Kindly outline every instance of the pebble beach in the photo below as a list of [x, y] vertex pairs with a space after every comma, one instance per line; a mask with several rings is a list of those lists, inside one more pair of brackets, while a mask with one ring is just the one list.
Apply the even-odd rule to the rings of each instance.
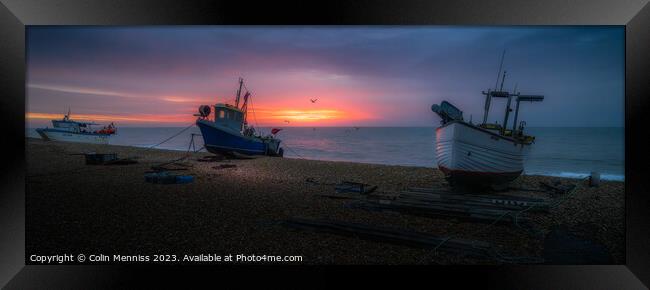
[[[545, 198], [559, 201], [548, 213], [525, 213], [533, 222], [537, 235], [512, 226], [497, 224], [492, 225], [450, 218], [432, 218], [385, 211], [380, 212], [349, 208], [350, 200], [323, 197], [334, 192], [334, 184], [344, 181], [360, 182], [377, 186], [377, 192], [388, 193], [403, 191], [409, 187], [448, 187], [442, 173], [435, 168], [397, 166], [270, 157], [203, 162], [198, 160], [212, 154], [203, 152], [193, 153], [122, 146], [55, 142], [26, 138], [27, 169], [26, 178], [26, 254], [92, 253], [110, 255], [154, 255], [158, 254], [193, 255], [209, 254], [224, 255], [301, 255], [303, 260], [298, 264], [502, 264], [501, 260], [410, 247], [330, 234], [298, 231], [279, 226], [276, 222], [291, 218], [325, 219], [412, 230], [438, 236], [484, 241], [491, 244], [505, 257], [529, 257], [520, 261], [548, 262], [545, 256], [549, 233], [559, 229], [576, 237], [604, 247], [610, 264], [625, 264], [624, 181], [602, 181], [599, 187], [589, 187], [585, 180], [540, 176], [521, 176], [511, 184], [517, 188], [537, 188], [543, 182], [577, 186], [570, 196], [554, 196], [547, 192], [511, 190], [503, 194]], [[187, 184], [154, 184], [145, 182], [144, 175], [151, 167], [184, 157], [179, 174], [194, 176], [194, 181]], [[117, 153], [120, 158], [133, 158], [138, 163], [126, 165], [86, 165], [82, 152]]]

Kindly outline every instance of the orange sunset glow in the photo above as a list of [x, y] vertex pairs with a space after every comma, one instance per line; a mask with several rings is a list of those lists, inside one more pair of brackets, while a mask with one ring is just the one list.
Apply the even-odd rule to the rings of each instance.
[[[77, 120], [91, 120], [99, 122], [132, 122], [155, 123], [176, 123], [188, 121], [192, 119], [184, 115], [143, 115], [139, 114], [135, 115], [121, 115], [99, 114], [77, 114], [72, 111], [72, 116]], [[62, 119], [63, 113], [58, 114], [54, 113], [42, 113], [28, 112], [26, 115], [26, 119], [31, 120], [42, 120], [49, 121], [55, 119]]]
[[[326, 126], [339, 124], [346, 121], [363, 120], [368, 118], [366, 114], [346, 112], [340, 110], [330, 109], [312, 110], [314, 109], [281, 109], [258, 109], [250, 112], [249, 122], [256, 122], [261, 126], [270, 126], [280, 124], [284, 126], [309, 126], [313, 125]], [[144, 115], [140, 114], [128, 115], [92, 114], [76, 113], [72, 112], [72, 117], [77, 120], [93, 120], [99, 122], [118, 122], [164, 124], [191, 123], [197, 117], [191, 116], [194, 114], [154, 115]], [[25, 117], [29, 120], [36, 121], [49, 121], [55, 119], [61, 119], [64, 113], [50, 113], [28, 112]]]
[[[312, 78], [302, 82], [304, 84], [297, 88], [290, 87], [286, 89], [253, 82], [249, 85], [253, 88], [248, 117], [248, 123], [257, 126], [345, 126], [354, 125], [364, 122], [370, 122], [376, 118], [376, 112], [387, 109], [380, 105], [369, 106], [366, 99], [377, 92], [372, 89], [364, 89], [357, 86], [345, 86], [333, 87], [314, 79], [311, 72]], [[231, 79], [223, 79], [223, 85], [214, 89], [215, 94], [179, 93], [163, 93], [158, 96], [120, 90], [107, 91], [87, 87], [61, 86], [34, 84], [28, 84], [28, 92], [60, 94], [66, 97], [78, 95], [91, 99], [108, 99], [113, 100], [109, 109], [93, 112], [99, 109], [88, 103], [70, 107], [73, 119], [103, 122], [115, 122], [119, 125], [172, 126], [184, 125], [194, 122], [196, 118], [195, 114], [200, 105], [212, 105], [216, 103], [234, 104], [236, 83]], [[25, 114], [27, 121], [36, 124], [45, 124], [54, 119], [60, 119], [67, 110], [67, 106], [55, 112], [29, 111]], [[147, 109], [151, 107], [160, 112], [139, 112], [138, 108]], [[114, 107], [123, 105], [125, 109], [116, 114]], [[130, 106], [136, 99], [138, 104]], [[304, 94], [307, 90], [309, 95]]]
[[[619, 126], [622, 122], [620, 99], [612, 98], [623, 91], [621, 74], [609, 69], [620, 64], [622, 34], [614, 28], [592, 29], [503, 28], [393, 27], [191, 27], [164, 28], [144, 27], [79, 27], [72, 29], [52, 27], [31, 27], [27, 36], [26, 122], [28, 127], [48, 126], [51, 119], [61, 119], [70, 107], [73, 119], [102, 122], [115, 122], [117, 126], [186, 126], [195, 121], [199, 105], [234, 104], [239, 77], [244, 78], [245, 88], [252, 96], [248, 106], [247, 122], [254, 126], [420, 127], [437, 126], [439, 121], [430, 110], [432, 104], [446, 100], [463, 109], [466, 116], [476, 118], [484, 112], [481, 91], [491, 87], [503, 48], [509, 49], [504, 66], [509, 69], [505, 87], [517, 87], [533, 93], [575, 97], [562, 99], [563, 106], [545, 102], [526, 114], [528, 123], [535, 126]], [[577, 117], [573, 107], [585, 108], [585, 113]], [[595, 103], [605, 107], [583, 106]], [[593, 83], [603, 86], [593, 90]], [[609, 74], [601, 72], [606, 67]]]

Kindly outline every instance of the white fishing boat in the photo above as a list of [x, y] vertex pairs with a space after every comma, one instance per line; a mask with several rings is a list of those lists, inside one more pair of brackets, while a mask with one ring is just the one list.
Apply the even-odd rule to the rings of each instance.
[[[482, 93], [486, 96], [483, 123], [477, 125], [464, 121], [462, 111], [444, 100], [440, 105], [434, 104], [431, 109], [441, 117], [441, 126], [436, 129], [436, 142], [435, 153], [438, 166], [452, 185], [458, 184], [475, 185], [491, 185], [507, 183], [518, 177], [524, 171], [524, 159], [536, 137], [524, 134], [525, 121], [521, 122], [517, 125], [520, 102], [524, 101], [537, 102], [544, 100], [544, 96], [538, 95], [523, 95], [514, 92], [510, 93], [502, 90], [505, 77], [504, 71], [500, 90], [490, 90]], [[503, 124], [487, 123], [488, 115], [492, 98], [506, 98], [507, 102]], [[513, 98], [516, 102], [514, 118], [512, 129], [507, 129], [509, 114], [512, 110], [510, 106]]]
[[52, 120], [53, 128], [39, 128], [35, 130], [44, 140], [48, 141], [52, 140], [55, 141], [74, 142], [98, 144], [108, 144], [111, 136], [116, 133], [116, 129], [113, 123], [106, 126], [99, 130], [93, 130], [93, 126], [102, 125], [92, 122], [81, 122], [70, 119], [70, 110], [61, 120]]

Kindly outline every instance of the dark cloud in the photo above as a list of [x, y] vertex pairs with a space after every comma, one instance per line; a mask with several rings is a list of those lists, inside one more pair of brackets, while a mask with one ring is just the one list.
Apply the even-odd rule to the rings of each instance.
[[[535, 104], [522, 109], [530, 124], [538, 126], [623, 126], [624, 32], [622, 27], [303, 27], [28, 27], [28, 83], [35, 84], [73, 86], [123, 92], [148, 98], [166, 94], [179, 94], [203, 97], [230, 93], [233, 80], [240, 75], [277, 82], [276, 86], [268, 85], [265, 89], [278, 91], [300, 85], [293, 80], [281, 84], [281, 76], [312, 71], [347, 81], [326, 83], [346, 88], [378, 92], [368, 97], [369, 102], [390, 104], [403, 103], [405, 108], [414, 110], [427, 107], [446, 98], [460, 105], [466, 113], [477, 117], [482, 111], [482, 98], [479, 92], [494, 86], [501, 52], [506, 49], [505, 69], [509, 71], [505, 87], [510, 89], [517, 83], [522, 92], [546, 94], [547, 98], [543, 104]], [[387, 118], [378, 125], [430, 125], [429, 111], [418, 114], [400, 113], [398, 118]], [[46, 110], [51, 102], [53, 111], [59, 111], [58, 102], [39, 97], [43, 92], [34, 90], [29, 107]], [[142, 101], [123, 100], [128, 104], [138, 107]]]

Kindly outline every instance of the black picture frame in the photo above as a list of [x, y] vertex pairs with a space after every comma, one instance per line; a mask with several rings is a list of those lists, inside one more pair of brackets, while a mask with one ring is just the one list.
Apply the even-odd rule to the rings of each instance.
[[[77, 0], [55, 1], [25, 0], [0, 0], [0, 114], [4, 136], [0, 140], [4, 149], [0, 187], [0, 284], [10, 288], [85, 288], [134, 286], [125, 281], [160, 282], [182, 274], [197, 279], [207, 272], [209, 280], [230, 277], [234, 271], [258, 274], [272, 272], [284, 273], [264, 282], [287, 283], [276, 279], [307, 272], [321, 282], [335, 282], [339, 276], [323, 274], [329, 272], [353, 274], [370, 270], [370, 275], [376, 279], [399, 271], [438, 284], [441, 280], [518, 289], [555, 288], [625, 289], [642, 288], [650, 286], [650, 228], [649, 224], [650, 188], [647, 128], [650, 103], [648, 88], [650, 37], [650, 7], [647, 0], [613, 1], [537, 1], [531, 0], [469, 1], [313, 1], [309, 3], [297, 1], [270, 1], [259, 3], [239, 1], [159, 1], [145, 0], [91, 1]], [[626, 264], [595, 266], [545, 266], [469, 267], [450, 266], [396, 267], [303, 267], [175, 267], [113, 266], [25, 266], [25, 193], [25, 63], [25, 26], [30, 25], [201, 25], [205, 24], [221, 25], [244, 24], [267, 25], [564, 25], [623, 25], [626, 33], [625, 120], [625, 148]], [[245, 284], [257, 279], [246, 279]]]

